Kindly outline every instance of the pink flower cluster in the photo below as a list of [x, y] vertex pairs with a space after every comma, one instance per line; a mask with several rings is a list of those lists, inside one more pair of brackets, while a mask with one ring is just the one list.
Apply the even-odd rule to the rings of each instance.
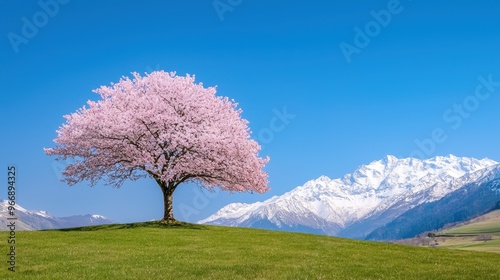
[[133, 78], [124, 77], [117, 83], [94, 90], [102, 99], [96, 102], [88, 100], [88, 105], [65, 117], [66, 121], [57, 132], [56, 147], [44, 150], [49, 155], [55, 155], [59, 159], [72, 158], [76, 160], [62, 171], [66, 182], [72, 185], [87, 179], [93, 186], [102, 179], [119, 188], [126, 179], [134, 180], [148, 176], [153, 178], [161, 185], [169, 184], [175, 187], [183, 182], [196, 182], [207, 188], [219, 187], [225, 190], [238, 192], [251, 191], [262, 193], [268, 190], [267, 173], [262, 170], [269, 158], [259, 158], [260, 145], [251, 139], [247, 121], [241, 117], [241, 110], [234, 101], [224, 97], [216, 96], [216, 87], [204, 88], [201, 83], [196, 84], [194, 76], [178, 76], [174, 73], [156, 71], [144, 76], [132, 72]]

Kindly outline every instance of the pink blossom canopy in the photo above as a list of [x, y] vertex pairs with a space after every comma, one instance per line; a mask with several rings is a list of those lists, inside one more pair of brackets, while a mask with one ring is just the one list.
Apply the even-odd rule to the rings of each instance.
[[270, 158], [258, 158], [260, 147], [257, 142], [251, 139], [247, 121], [241, 118], [241, 110], [233, 100], [215, 95], [216, 91], [214, 87], [204, 88], [202, 84], [195, 84], [194, 76], [180, 76], [162, 71], [156, 71], [142, 77], [137, 73], [132, 73], [133, 79], [124, 76], [118, 83], [93, 90], [103, 98], [97, 102], [89, 101], [87, 106], [70, 115], [65, 116], [66, 121], [57, 132], [56, 148], [44, 149], [48, 155], [55, 155], [62, 160], [69, 158], [75, 159], [63, 172], [66, 182], [72, 185], [85, 180], [94, 185], [101, 179], [105, 179], [108, 183], [118, 187], [127, 179], [135, 180], [147, 176], [154, 178], [158, 183], [172, 183], [175, 187], [182, 182], [197, 182], [207, 188], [219, 187], [225, 190], [240, 192], [251, 191], [262, 193], [268, 190], [267, 173], [262, 170]]

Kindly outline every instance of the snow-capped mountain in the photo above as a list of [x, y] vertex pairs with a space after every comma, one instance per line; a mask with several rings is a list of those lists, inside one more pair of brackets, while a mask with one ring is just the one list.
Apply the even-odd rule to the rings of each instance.
[[[30, 211], [17, 204], [15, 205], [16, 227], [17, 230], [36, 230], [47, 229], [66, 228], [88, 226], [92, 225], [111, 224], [115, 222], [101, 215], [80, 215], [65, 217], [55, 217], [45, 211]], [[0, 201], [0, 230], [7, 230], [7, 218], [9, 217], [8, 204], [7, 200]]]
[[387, 156], [382, 159], [360, 167], [352, 173], [337, 179], [331, 179], [325, 176], [310, 181], [280, 196], [273, 197], [265, 201], [250, 204], [234, 203], [226, 206], [213, 215], [198, 222], [212, 224], [311, 232], [357, 238], [363, 238], [376, 229], [390, 222], [405, 212], [419, 205], [436, 201], [469, 183], [479, 179], [482, 173], [477, 171], [498, 165], [498, 162], [486, 158], [481, 160], [450, 155], [445, 157], [440, 156], [424, 160], [412, 158], [399, 159], [393, 156]]
[[[389, 223], [382, 226], [371, 232], [365, 239], [376, 240], [393, 240], [413, 237], [423, 232], [436, 230], [441, 228], [448, 224], [456, 223], [466, 221], [495, 209], [500, 204], [500, 165], [497, 165], [479, 170], [470, 174], [472, 176], [462, 182], [468, 182], [461, 187], [445, 196], [441, 199], [433, 202], [421, 204], [407, 211], [396, 218]], [[458, 183], [457, 179], [454, 183]]]

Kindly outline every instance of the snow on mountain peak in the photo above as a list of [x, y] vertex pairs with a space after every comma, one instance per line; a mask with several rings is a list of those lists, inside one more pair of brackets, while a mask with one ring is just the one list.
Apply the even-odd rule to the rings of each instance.
[[46, 211], [32, 211], [33, 214], [46, 218], [48, 218], [53, 217]]
[[[391, 154], [382, 159], [360, 166], [352, 173], [344, 175], [342, 178], [332, 179], [326, 176], [321, 176], [302, 185], [280, 196], [276, 196], [264, 201], [250, 204], [234, 203], [226, 206], [213, 215], [199, 222], [234, 226], [238, 225], [249, 226], [257, 220], [267, 220], [280, 227], [284, 225], [292, 226], [302, 225], [319, 227], [329, 234], [333, 234], [357, 221], [384, 211], [404, 202], [407, 207], [413, 207], [424, 202], [436, 200], [459, 187], [449, 183], [467, 174], [498, 164], [497, 162], [486, 158], [481, 160], [451, 155], [441, 156], [423, 160], [412, 158], [399, 159]], [[418, 196], [424, 192], [428, 195], [424, 198]]]
[[445, 156], [439, 156], [424, 160], [409, 158], [399, 159], [390, 155], [381, 160], [374, 161], [366, 165], [362, 165], [351, 174], [347, 174], [342, 178], [342, 183], [352, 186], [352, 190], [357, 193], [372, 190], [382, 190], [389, 185], [400, 184], [414, 185], [420, 182], [424, 183], [435, 177], [449, 177], [458, 178], [469, 172], [472, 172], [498, 163], [489, 159], [478, 160], [473, 158], [457, 157], [453, 155]]
[[94, 219], [107, 219], [107, 218], [101, 215], [92, 215], [90, 216]]
[[[111, 220], [101, 215], [76, 215], [65, 217], [55, 217], [46, 211], [40, 210], [37, 211], [27, 210], [16, 203], [15, 208], [15, 215], [18, 221], [18, 230], [30, 230], [47, 229], [62, 228], [77, 227], [115, 223]], [[5, 221], [10, 216], [9, 201], [4, 200], [0, 202], [0, 217]], [[6, 230], [8, 225], [4, 222], [0, 222], [0, 230]]]

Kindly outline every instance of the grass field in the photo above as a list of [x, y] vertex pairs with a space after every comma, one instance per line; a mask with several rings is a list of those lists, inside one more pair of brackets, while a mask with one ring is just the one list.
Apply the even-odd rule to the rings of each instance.
[[[367, 242], [314, 235], [249, 229], [185, 224], [170, 226], [155, 222], [136, 224], [102, 226], [67, 230], [17, 232], [17, 264], [15, 273], [9, 272], [5, 261], [0, 273], [0, 279], [479, 279], [500, 279], [500, 254], [431, 248], [414, 247], [383, 243]], [[8, 249], [5, 241], [1, 248], [6, 254]]]
[[[467, 224], [454, 227], [437, 233], [438, 237], [436, 239], [440, 246], [457, 249], [495, 252], [500, 253], [500, 210], [496, 210], [489, 213], [469, 221]], [[483, 241], [477, 240], [480, 235], [485, 236], [490, 236], [492, 240]]]

